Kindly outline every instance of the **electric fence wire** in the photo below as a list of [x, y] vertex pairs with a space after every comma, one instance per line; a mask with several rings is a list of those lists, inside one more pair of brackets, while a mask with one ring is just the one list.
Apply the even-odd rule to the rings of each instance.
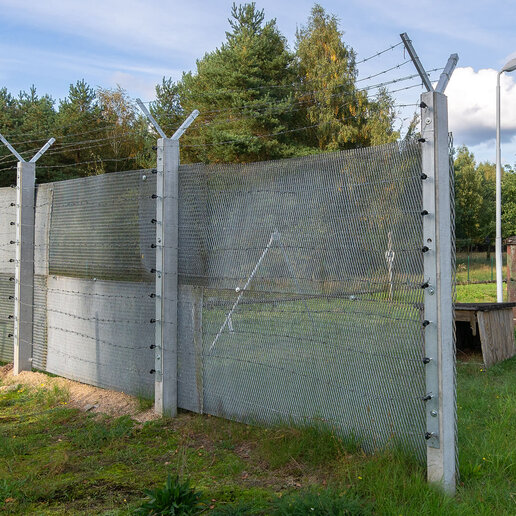
[[[355, 65], [358, 65], [373, 59], [404, 44], [401, 42], [390, 46], [368, 57], [355, 62]], [[258, 90], [262, 89], [283, 88], [292, 88], [296, 86], [296, 83], [287, 83], [289, 84], [273, 85], [268, 85], [252, 87], [245, 88], [245, 90], [250, 91]], [[220, 89], [215, 91], [227, 93], [238, 93], [242, 92], [242, 89]], [[152, 100], [149, 100], [142, 103], [152, 105], [156, 101]], [[321, 82], [317, 80], [307, 81], [308, 82]]]
[[[109, 124], [91, 130], [79, 133], [65, 134], [61, 136], [61, 139], [68, 138], [85, 134], [90, 134], [96, 132], [104, 131], [110, 128], [118, 126], [115, 124]], [[408, 60], [393, 67], [379, 72], [368, 77], [358, 79], [356, 82], [361, 82], [386, 73], [398, 68], [411, 61]], [[48, 138], [42, 137], [41, 138], [25, 140], [17, 140], [11, 143], [14, 145], [20, 145], [28, 143], [46, 142]], [[286, 88], [292, 88], [294, 84], [288, 84], [286, 85], [271, 85], [260, 87], [256, 87], [248, 88], [243, 91], [252, 91], [256, 89], [271, 88], [271, 87]], [[61, 131], [67, 128], [85, 125], [83, 120], [79, 120], [66, 125], [60, 125], [57, 130]], [[367, 61], [399, 46], [399, 44], [390, 47], [372, 56], [361, 61], [357, 64]], [[30, 132], [4, 135], [7, 139], [19, 137], [26, 135], [35, 134], [35, 131], [28, 131]], [[221, 89], [219, 90], [215, 90], [216, 93], [221, 92], [227, 93], [230, 92], [240, 92], [243, 90], [233, 90]], [[24, 154], [33, 151], [39, 150], [39, 148], [23, 151]], [[151, 104], [156, 101], [147, 101], [146, 103]], [[306, 93], [315, 93], [318, 91], [311, 91]]]
[[[69, 152], [89, 149], [106, 145], [106, 140], [121, 140], [124, 134], [132, 134], [130, 133], [123, 133], [105, 138], [100, 138], [96, 140], [85, 140], [82, 142], [72, 142], [68, 144], [63, 143], [61, 146], [47, 153], [50, 156], [69, 151]], [[86, 160], [81, 162], [69, 164], [47, 165], [39, 168], [56, 168], [71, 167], [80, 165], [105, 162], [122, 161], [126, 159], [137, 159], [141, 156], [132, 156], [125, 158], [110, 158], [91, 160]], [[357, 91], [367, 91], [377, 88], [411, 79], [417, 77], [417, 73], [412, 75], [383, 82], [382, 83], [364, 87]], [[313, 128], [317, 125], [311, 125], [300, 128], [287, 130], [283, 132], [270, 133], [270, 136], [274, 136], [288, 132], [295, 132]], [[402, 91], [410, 88], [419, 86], [419, 84], [399, 89], [394, 91]], [[219, 144], [232, 143], [239, 141], [237, 140], [223, 142], [219, 142]], [[0, 171], [11, 170], [11, 166], [0, 169]], [[96, 145], [85, 145], [88, 143], [96, 142], [100, 142]], [[393, 107], [405, 107], [410, 105], [408, 104], [398, 106], [394, 105]], [[440, 67], [429, 71], [430, 72], [440, 70]], [[238, 109], [247, 109], [247, 106], [243, 106]], [[267, 107], [275, 104], [269, 102]], [[370, 76], [371, 78], [384, 72]], [[223, 123], [223, 121], [217, 120], [217, 123]], [[260, 135], [261, 139], [267, 135]], [[296, 109], [292, 108], [289, 110], [293, 111]], [[234, 121], [232, 118], [227, 121]], [[203, 144], [207, 146], [212, 144]], [[337, 96], [340, 94], [332, 94]]]

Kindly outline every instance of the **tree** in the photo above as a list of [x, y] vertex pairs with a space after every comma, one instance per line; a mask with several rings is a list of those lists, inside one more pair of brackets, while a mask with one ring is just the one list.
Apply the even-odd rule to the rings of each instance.
[[186, 116], [194, 109], [199, 109], [201, 116], [182, 139], [182, 161], [229, 162], [242, 162], [277, 158], [293, 154], [288, 145], [289, 138], [286, 133], [293, 103], [291, 84], [295, 76], [291, 66], [293, 58], [288, 51], [285, 39], [277, 29], [275, 20], [265, 21], [264, 10], [258, 10], [254, 2], [239, 6], [233, 5], [229, 21], [230, 29], [226, 34], [226, 41], [218, 48], [197, 61], [195, 73], [185, 73], [177, 86], [165, 79], [158, 91], [158, 103], [153, 107], [161, 124], [166, 125], [160, 113], [171, 112], [172, 124], [176, 123], [178, 114]]
[[476, 243], [479, 243], [482, 239], [481, 223], [483, 206], [482, 187], [481, 177], [476, 170], [476, 165], [473, 154], [464, 146], [458, 148], [458, 153], [454, 163], [455, 169], [455, 192], [456, 214], [456, 237], [458, 241], [463, 240], [463, 244], [469, 249]]
[[505, 238], [516, 235], [516, 171], [508, 166], [503, 172], [502, 181], [502, 222], [503, 238]]
[[101, 120], [107, 126], [104, 135], [106, 143], [96, 151], [100, 161], [96, 166], [96, 173], [103, 173], [113, 171], [134, 169], [143, 166], [150, 166], [149, 153], [151, 144], [146, 120], [139, 112], [133, 101], [129, 97], [126, 91], [119, 86], [114, 89], [108, 89], [98, 88], [96, 94], [98, 100]]
[[486, 246], [487, 259], [490, 259], [490, 251], [495, 239], [495, 165], [488, 162], [484, 162], [477, 165], [476, 172], [480, 179], [481, 187], [482, 205], [480, 210], [479, 221], [480, 226], [479, 243]]
[[[0, 91], [0, 106], [3, 112], [2, 116], [3, 130], [8, 134], [3, 134], [23, 157], [30, 159], [48, 139], [41, 136], [50, 134], [55, 122], [56, 112], [54, 108], [54, 100], [48, 95], [38, 96], [35, 86], [31, 86], [28, 92], [22, 91], [15, 99], [4, 89]], [[16, 182], [16, 158], [11, 155], [9, 151], [2, 149], [2, 159], [0, 168], [8, 168], [8, 170], [3, 170], [0, 179], [0, 186], [6, 186]], [[38, 180], [45, 180], [46, 176], [45, 169], [40, 168], [38, 175]]]
[[56, 168], [53, 172], [53, 180], [70, 178], [95, 174], [95, 164], [89, 162], [94, 160], [104, 142], [106, 126], [100, 118], [101, 111], [96, 98], [95, 90], [88, 85], [83, 79], [74, 84], [70, 84], [68, 96], [60, 102], [56, 120], [55, 135], [57, 139], [56, 145], [49, 152], [59, 154], [59, 165], [69, 164], [71, 166]]
[[320, 5], [315, 3], [306, 26], [296, 32], [296, 54], [300, 85], [297, 95], [297, 101], [306, 106], [306, 115], [308, 122], [315, 127], [306, 136], [307, 143], [322, 150], [335, 150], [370, 145], [376, 145], [396, 140], [400, 135], [391, 129], [396, 114], [394, 110], [393, 101], [385, 90], [380, 90], [376, 100], [368, 99], [367, 94], [356, 88], [357, 71], [354, 50], [344, 43], [337, 18], [326, 13]]
[[156, 101], [151, 104], [150, 109], [151, 113], [158, 122], [167, 136], [171, 136], [180, 125], [182, 123], [185, 113], [181, 105], [178, 85], [169, 78], [164, 77], [161, 84], [156, 85]]
[[[17, 115], [16, 101], [12, 95], [8, 92], [5, 87], [0, 90], [0, 133], [9, 138], [15, 134], [16, 128], [19, 122]], [[10, 165], [14, 166], [16, 161], [10, 152], [4, 145], [0, 143], [0, 169], [7, 169], [0, 172], [0, 187], [8, 186], [14, 182], [16, 176], [14, 168], [8, 171]]]

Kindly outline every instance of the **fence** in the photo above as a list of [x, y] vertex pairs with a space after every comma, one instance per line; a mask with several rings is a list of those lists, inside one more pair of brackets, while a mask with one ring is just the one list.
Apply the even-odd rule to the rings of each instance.
[[[370, 451], [396, 440], [424, 457], [424, 353], [421, 308], [423, 279], [420, 152], [417, 143], [404, 143], [285, 161], [239, 166], [192, 166], [181, 168], [179, 175], [184, 209], [180, 209], [180, 249], [179, 284], [195, 285], [202, 314], [203, 411], [235, 419], [324, 421], [340, 429], [350, 429]], [[389, 279], [389, 267], [396, 269]]]
[[[423, 289], [421, 155], [418, 143], [403, 143], [283, 161], [231, 166], [186, 165], [179, 169], [179, 311], [178, 386], [180, 407], [243, 420], [322, 420], [353, 431], [370, 450], [397, 439], [424, 457], [424, 383], [422, 311]], [[156, 175], [151, 170], [119, 173], [42, 185], [36, 189], [33, 367], [88, 383], [148, 396], [152, 395], [154, 358], [155, 199]], [[2, 261], [6, 266], [2, 290], [10, 288], [1, 308], [11, 315], [14, 265], [11, 258]], [[14, 233], [8, 217], [3, 217], [2, 254], [12, 257]], [[12, 319], [7, 319], [2, 341], [4, 361], [12, 359], [11, 343]], [[2, 204], [14, 217], [13, 189], [2, 190]]]
[[[421, 244], [423, 234], [421, 142], [400, 142], [379, 147], [247, 165], [184, 165], [179, 168], [179, 207], [177, 395], [178, 407], [245, 421], [324, 422], [340, 432], [353, 434], [368, 451], [399, 443], [424, 460], [426, 448], [425, 324], [423, 310], [428, 284]], [[152, 396], [154, 387], [155, 275], [169, 272], [156, 270], [156, 170], [145, 170], [112, 174], [43, 185], [36, 188], [34, 272], [33, 366], [62, 376], [139, 395]], [[15, 216], [13, 189], [0, 191], [2, 209], [10, 216], [2, 217], [2, 293], [2, 314], [12, 314], [13, 228], [7, 220]], [[1, 338], [2, 360], [12, 359], [12, 320], [4, 317]], [[163, 328], [166, 335], [177, 329], [173, 326]]]
[[158, 140], [156, 169], [131, 171], [34, 186], [35, 162], [52, 140], [28, 163], [2, 138], [19, 160], [17, 189], [0, 189], [0, 254], [0, 358], [15, 361], [15, 372], [34, 367], [91, 384], [154, 398], [157, 412], [174, 416], [178, 407], [243, 421], [322, 424], [343, 435], [353, 435], [369, 453], [388, 446], [402, 446], [427, 464], [428, 478], [454, 492], [456, 469], [455, 353], [453, 331], [454, 212], [445, 88], [458, 58], [452, 54], [435, 90], [405, 34], [401, 37], [428, 91], [421, 96], [422, 131], [419, 140], [286, 160], [238, 165], [179, 165], [179, 137], [195, 117], [195, 111], [170, 139], [139, 102], [162, 138]]

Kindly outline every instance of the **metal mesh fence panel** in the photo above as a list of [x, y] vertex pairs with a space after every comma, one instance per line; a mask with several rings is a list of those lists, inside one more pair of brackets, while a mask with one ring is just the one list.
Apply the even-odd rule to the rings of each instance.
[[422, 316], [423, 284], [421, 193], [421, 156], [418, 142], [399, 142], [383, 146], [272, 162], [217, 166], [189, 165], [180, 167], [179, 282], [203, 287], [202, 318], [203, 411], [237, 420], [324, 422], [340, 432], [358, 437], [369, 451], [393, 443], [404, 445], [423, 459], [425, 454], [424, 429], [425, 425]]
[[[456, 359], [457, 337], [456, 331], [455, 304], [457, 302], [456, 275], [456, 242], [455, 213], [455, 188], [454, 155], [453, 135], [449, 132], [449, 156], [450, 198], [451, 216], [450, 225], [452, 233], [452, 249], [451, 256], [452, 262], [451, 267], [452, 275], [451, 280], [453, 308], [453, 355]], [[454, 411], [455, 417], [455, 435], [457, 441], [458, 437], [457, 414], [457, 385], [456, 360], [454, 366], [454, 389], [455, 407]], [[459, 463], [458, 442], [456, 441], [455, 452], [455, 461], [456, 465], [455, 469], [457, 478], [459, 481]]]
[[15, 284], [14, 280], [15, 268], [15, 245], [10, 242], [15, 242], [16, 234], [15, 225], [11, 224], [16, 222], [16, 209], [14, 205], [16, 201], [16, 190], [12, 188], [1, 188], [0, 191], [0, 361], [12, 362], [13, 358], [13, 339], [12, 335], [14, 330], [13, 320], [14, 312], [14, 302]]
[[150, 171], [133, 171], [108, 174], [55, 183], [53, 185], [54, 192], [50, 233], [49, 258], [49, 273], [77, 277], [127, 281], [132, 280], [152, 282], [154, 279], [149, 270], [154, 266], [154, 251], [150, 247], [155, 237], [155, 230], [151, 222], [155, 215], [154, 203], [150, 199], [155, 190], [155, 177]]
[[35, 213], [34, 268], [34, 282], [33, 341], [32, 364], [34, 368], [46, 370], [48, 333], [47, 324], [47, 290], [49, 239], [50, 217], [52, 210], [53, 184], [36, 185]]
[[[150, 348], [154, 341], [154, 325], [150, 322], [155, 310], [154, 300], [150, 296], [154, 291], [154, 275], [150, 272], [155, 266], [155, 252], [151, 246], [155, 240], [155, 227], [151, 220], [155, 217], [155, 202], [151, 197], [155, 192], [155, 176], [149, 171], [131, 171], [60, 182], [51, 184], [36, 208], [37, 243], [35, 264], [40, 275], [35, 280], [35, 358], [38, 366], [57, 374], [95, 385], [114, 388], [138, 395], [153, 396], [154, 378], [149, 374], [154, 362], [154, 355]], [[46, 248], [44, 232], [48, 231], [49, 242]], [[42, 212], [50, 203], [51, 213]], [[49, 228], [45, 229], [48, 217]]]

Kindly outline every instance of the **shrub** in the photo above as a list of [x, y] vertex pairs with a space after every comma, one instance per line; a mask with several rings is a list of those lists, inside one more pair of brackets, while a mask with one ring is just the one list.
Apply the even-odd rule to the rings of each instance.
[[149, 500], [135, 510], [135, 514], [153, 516], [163, 515], [180, 516], [185, 516], [196, 515], [200, 513], [204, 505], [202, 501], [202, 495], [189, 485], [189, 480], [181, 481], [177, 475], [174, 479], [169, 475], [164, 487], [151, 490], [146, 490], [145, 493]]

